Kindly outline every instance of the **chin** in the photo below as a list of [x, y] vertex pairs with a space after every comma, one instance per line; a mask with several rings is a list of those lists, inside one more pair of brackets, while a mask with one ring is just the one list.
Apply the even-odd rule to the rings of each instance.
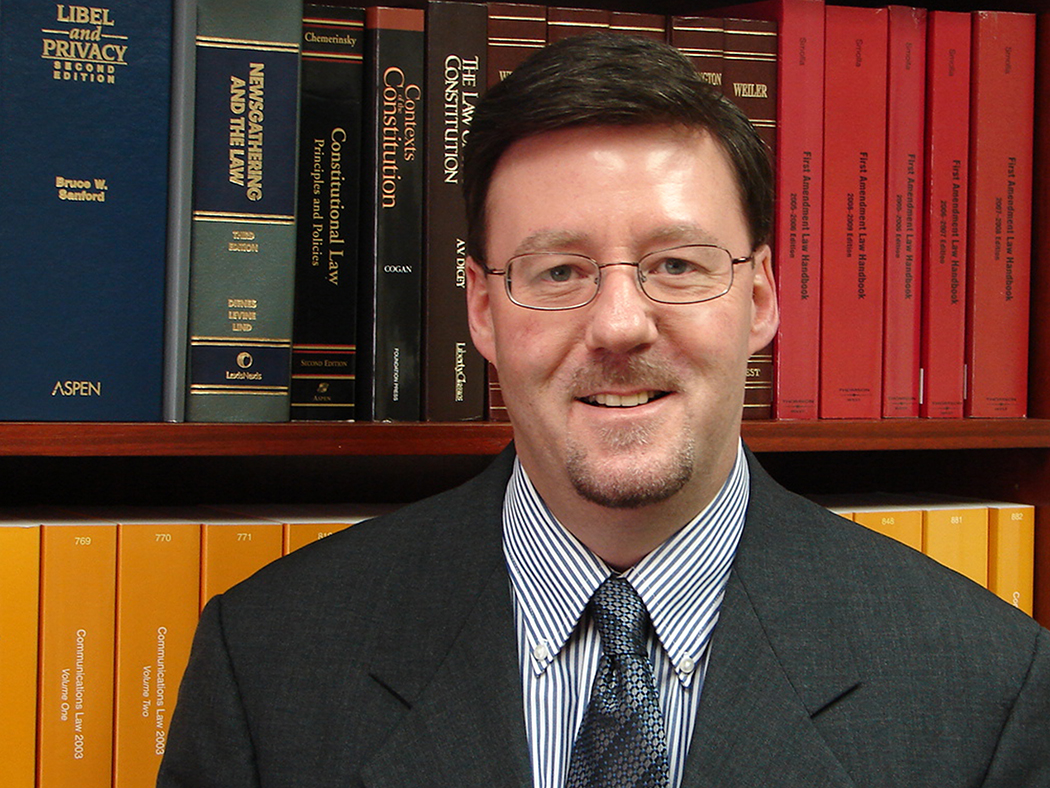
[[686, 444], [668, 456], [661, 458], [652, 458], [628, 452], [613, 458], [599, 459], [584, 450], [572, 450], [568, 457], [567, 469], [574, 488], [583, 499], [607, 508], [620, 509], [636, 509], [668, 500], [681, 490], [693, 476], [695, 458], [692, 444]]

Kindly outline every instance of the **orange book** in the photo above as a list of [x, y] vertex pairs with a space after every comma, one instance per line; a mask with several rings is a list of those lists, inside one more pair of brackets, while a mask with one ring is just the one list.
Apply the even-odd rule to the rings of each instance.
[[308, 544], [317, 541], [355, 524], [396, 510], [401, 504], [314, 503], [310, 504], [269, 504], [234, 506], [229, 509], [232, 514], [273, 521], [281, 524], [283, 531], [283, 553], [287, 554]]
[[278, 522], [215, 510], [204, 513], [201, 535], [201, 575], [199, 603], [201, 610], [211, 597], [224, 592], [270, 562], [280, 557], [283, 551], [283, 526]]
[[1029, 615], [1033, 615], [1034, 591], [1035, 513], [1033, 506], [1014, 503], [988, 502], [989, 520], [989, 589], [998, 596]]
[[988, 506], [983, 503], [942, 500], [921, 502], [923, 513], [923, 552], [940, 563], [966, 576], [984, 587], [988, 587], [989, 527]]
[[11, 516], [0, 518], [0, 722], [0, 754], [4, 783], [7, 788], [34, 788], [36, 765], [37, 676], [39, 601], [40, 532], [38, 523]]
[[905, 505], [890, 503], [873, 504], [855, 507], [854, 521], [868, 528], [904, 544], [918, 551], [922, 551], [923, 539], [923, 515], [922, 510], [911, 508]]
[[187, 663], [198, 617], [200, 550], [200, 521], [174, 512], [142, 511], [119, 511], [110, 515], [118, 524], [115, 689], [113, 788], [137, 788], [154, 785], [164, 749], [177, 690]]
[[40, 624], [37, 788], [91, 788], [110, 785], [112, 763], [113, 678], [115, 587], [117, 525], [94, 519], [49, 514], [41, 516]]

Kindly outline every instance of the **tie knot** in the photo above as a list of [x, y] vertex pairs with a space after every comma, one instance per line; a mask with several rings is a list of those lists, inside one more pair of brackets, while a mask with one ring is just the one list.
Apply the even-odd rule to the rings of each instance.
[[646, 656], [646, 641], [649, 618], [642, 600], [628, 581], [621, 576], [611, 576], [605, 580], [592, 597], [590, 605], [601, 640], [603, 651], [610, 656], [629, 655]]

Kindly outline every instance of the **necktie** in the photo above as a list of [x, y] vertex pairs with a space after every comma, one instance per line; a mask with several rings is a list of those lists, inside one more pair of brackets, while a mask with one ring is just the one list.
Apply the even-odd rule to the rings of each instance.
[[668, 762], [665, 731], [653, 674], [646, 650], [649, 619], [643, 603], [628, 581], [618, 576], [611, 576], [599, 587], [590, 601], [590, 609], [601, 638], [602, 651], [589, 703], [573, 748], [566, 788], [665, 788], [668, 783]]

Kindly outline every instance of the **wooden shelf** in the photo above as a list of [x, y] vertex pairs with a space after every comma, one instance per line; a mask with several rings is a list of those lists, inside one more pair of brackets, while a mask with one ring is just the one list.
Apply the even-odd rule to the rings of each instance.
[[[334, 422], [269, 424], [73, 423], [7, 423], [0, 423], [0, 456], [73, 457], [320, 456], [394, 457], [399, 456], [496, 455], [512, 438], [510, 425], [497, 423], [344, 423]], [[748, 445], [757, 452], [800, 452], [1050, 448], [1050, 419], [1018, 420], [927, 420], [744, 422], [743, 433]]]

